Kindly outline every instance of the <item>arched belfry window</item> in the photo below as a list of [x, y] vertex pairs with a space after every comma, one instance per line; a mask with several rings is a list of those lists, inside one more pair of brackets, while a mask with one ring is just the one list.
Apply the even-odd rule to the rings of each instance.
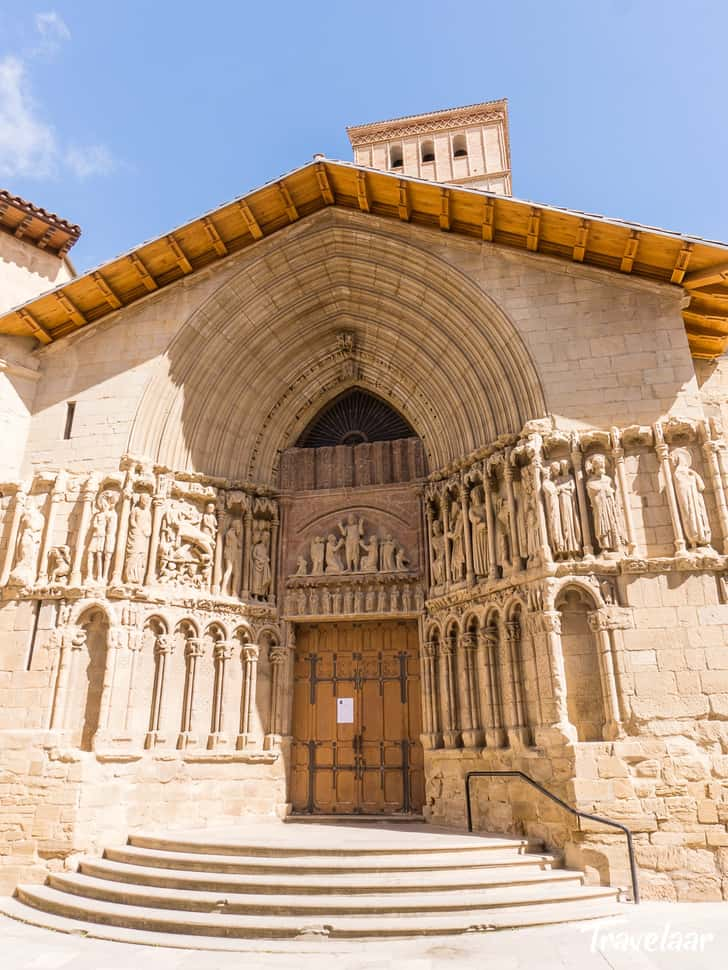
[[297, 444], [298, 448], [313, 448], [343, 445], [355, 445], [369, 442], [386, 441], [415, 437], [416, 433], [405, 419], [388, 404], [381, 399], [359, 388], [353, 388], [329, 403], [313, 420], [302, 434]]
[[459, 134], [454, 136], [452, 144], [454, 158], [458, 158], [467, 157], [468, 153], [466, 136], [463, 134]]

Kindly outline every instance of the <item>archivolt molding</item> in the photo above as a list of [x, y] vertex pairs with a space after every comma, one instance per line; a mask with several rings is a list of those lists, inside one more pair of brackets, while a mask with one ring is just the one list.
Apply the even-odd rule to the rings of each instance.
[[[402, 413], [422, 439], [431, 469], [437, 468], [546, 412], [543, 394], [533, 361], [511, 320], [475, 283], [443, 259], [420, 247], [417, 234], [408, 237], [373, 219], [326, 211], [278, 235], [190, 317], [173, 341], [140, 403], [129, 444], [129, 452], [145, 455], [168, 467], [275, 485], [280, 452], [293, 443], [317, 410], [350, 386], [360, 386], [378, 395]], [[354, 335], [354, 368], [344, 374], [336, 337], [343, 329]]]

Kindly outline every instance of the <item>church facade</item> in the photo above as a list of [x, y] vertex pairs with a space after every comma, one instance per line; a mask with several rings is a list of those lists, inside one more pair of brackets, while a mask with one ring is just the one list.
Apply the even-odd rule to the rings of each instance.
[[[0, 418], [4, 432], [0, 500], [0, 882], [6, 891], [137, 829], [245, 825], [245, 816], [422, 814], [433, 823], [464, 826], [466, 772], [521, 770], [576, 807], [623, 822], [633, 834], [644, 897], [717, 900], [728, 896], [728, 446], [723, 424], [728, 248], [704, 240], [511, 199], [507, 105], [495, 102], [350, 129], [354, 164], [323, 158], [90, 272], [76, 277], [66, 259], [78, 228], [8, 195], [0, 220]], [[624, 839], [598, 825], [580, 825], [514, 778], [474, 780], [474, 824], [489, 831], [526, 833], [560, 849], [595, 882], [628, 884]]]

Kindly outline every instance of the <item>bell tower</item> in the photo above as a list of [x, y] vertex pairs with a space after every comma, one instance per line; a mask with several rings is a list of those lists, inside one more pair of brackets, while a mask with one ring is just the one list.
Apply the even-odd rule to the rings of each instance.
[[511, 195], [511, 180], [507, 101], [500, 100], [346, 128], [357, 164], [435, 181], [462, 185], [469, 188], [483, 189], [503, 195]]

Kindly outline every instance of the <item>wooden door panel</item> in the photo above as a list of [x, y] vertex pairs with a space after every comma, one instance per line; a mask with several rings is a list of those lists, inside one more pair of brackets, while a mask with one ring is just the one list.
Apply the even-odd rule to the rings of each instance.
[[[418, 641], [416, 626], [411, 623], [331, 623], [301, 628], [298, 632], [295, 668], [291, 794], [294, 810], [339, 813], [377, 813], [420, 810], [423, 799], [423, 758], [420, 742], [420, 707]], [[353, 699], [353, 723], [337, 723], [337, 698]]]

